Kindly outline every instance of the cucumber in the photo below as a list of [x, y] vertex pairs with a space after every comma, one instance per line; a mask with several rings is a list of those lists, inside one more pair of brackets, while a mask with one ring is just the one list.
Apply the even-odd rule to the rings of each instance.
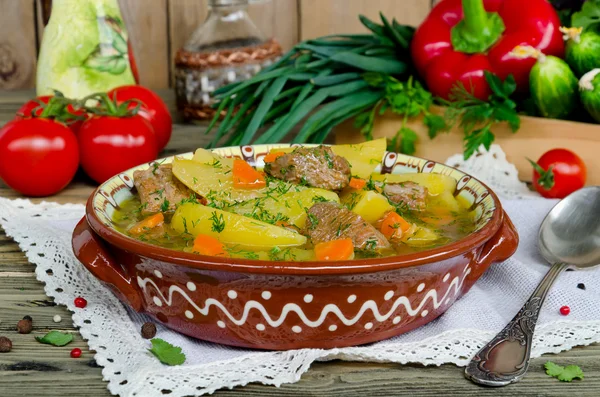
[[541, 114], [546, 118], [565, 119], [576, 109], [579, 101], [578, 87], [579, 81], [567, 63], [558, 57], [541, 55], [532, 69], [530, 76], [530, 88], [532, 97]]
[[579, 78], [590, 71], [596, 68], [600, 68], [600, 34], [593, 31], [589, 31], [581, 34], [578, 34], [568, 40], [566, 46], [566, 53], [565, 60], [574, 72]]
[[587, 72], [581, 79], [579, 83], [581, 101], [587, 111], [592, 117], [595, 120], [600, 123], [600, 68]]

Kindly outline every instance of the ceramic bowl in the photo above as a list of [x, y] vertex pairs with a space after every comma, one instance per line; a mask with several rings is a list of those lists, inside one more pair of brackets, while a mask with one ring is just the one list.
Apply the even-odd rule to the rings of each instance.
[[[476, 212], [476, 230], [465, 238], [438, 248], [402, 256], [333, 262], [278, 262], [210, 257], [166, 249], [135, 240], [116, 230], [112, 220], [115, 209], [134, 194], [133, 171], [151, 166], [145, 164], [117, 175], [100, 186], [89, 198], [85, 215], [73, 233], [73, 248], [76, 256], [87, 269], [111, 289], [125, 303], [135, 310], [149, 315], [167, 327], [196, 338], [229, 345], [263, 349], [331, 348], [370, 343], [401, 334], [428, 323], [442, 314], [458, 299], [467, 292], [492, 263], [505, 260], [513, 254], [518, 244], [518, 235], [495, 194], [481, 182], [463, 172], [433, 161], [387, 152], [376, 172], [387, 173], [438, 173], [448, 175], [458, 180], [455, 195], [465, 198]], [[258, 167], [264, 165], [263, 157], [272, 149], [289, 145], [259, 145], [217, 149], [218, 154], [243, 159]], [[181, 156], [190, 159], [192, 152]]]

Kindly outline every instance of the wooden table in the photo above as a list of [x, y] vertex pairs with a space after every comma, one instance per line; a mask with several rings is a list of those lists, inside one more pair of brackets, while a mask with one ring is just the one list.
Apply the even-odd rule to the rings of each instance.
[[[0, 334], [12, 339], [14, 347], [11, 353], [0, 354], [0, 397], [29, 396], [80, 396], [97, 397], [110, 395], [102, 378], [101, 369], [94, 360], [94, 352], [87, 349], [87, 345], [70, 322], [71, 313], [62, 306], [57, 306], [43, 292], [43, 284], [37, 281], [34, 274], [34, 265], [29, 263], [15, 242], [0, 229]], [[314, 364], [299, 382], [278, 388], [255, 384], [214, 393], [218, 395], [239, 395], [243, 393], [251, 395], [346, 396], [356, 395], [471, 396], [600, 396], [600, 344], [532, 360], [530, 373], [520, 383], [499, 389], [478, 387], [463, 378], [463, 369], [452, 365], [437, 367], [425, 367], [417, 365], [375, 364], [337, 361]], [[172, 140], [163, 155], [168, 155], [190, 151], [206, 142], [202, 126], [176, 124]], [[69, 348], [80, 347], [84, 352], [81, 359], [69, 358], [69, 349], [59, 349], [36, 342], [32, 336], [44, 334], [49, 330], [58, 330], [75, 334], [75, 341]], [[543, 365], [548, 359], [562, 365], [577, 364], [585, 370], [585, 380], [572, 383], [562, 383], [544, 374]], [[81, 176], [59, 195], [45, 199], [63, 203], [70, 202], [83, 203], [94, 187], [90, 181]], [[34, 94], [30, 91], [0, 93], [0, 125], [9, 120], [20, 105]], [[34, 334], [20, 335], [15, 330], [17, 320], [28, 314], [34, 318]], [[0, 196], [14, 198], [21, 196], [0, 183]], [[55, 324], [52, 319], [57, 313], [64, 320]], [[164, 96], [171, 105], [173, 95], [164, 92]]]

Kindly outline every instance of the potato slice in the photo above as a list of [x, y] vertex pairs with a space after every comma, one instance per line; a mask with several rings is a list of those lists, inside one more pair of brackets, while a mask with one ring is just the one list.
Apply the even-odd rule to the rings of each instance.
[[219, 239], [223, 244], [232, 244], [244, 249], [257, 250], [269, 250], [276, 246], [282, 248], [302, 246], [307, 242], [307, 238], [290, 230], [250, 218], [194, 203], [186, 203], [178, 207], [170, 223], [173, 229], [180, 233], [189, 233], [194, 236], [201, 234], [209, 235]]
[[446, 192], [454, 193], [456, 189], [457, 181], [452, 177], [445, 175], [430, 173], [405, 173], [403, 174], [372, 174], [371, 176], [373, 180], [380, 181], [385, 181], [386, 183], [390, 183], [413, 182], [426, 187], [431, 195], [437, 195]]
[[292, 189], [288, 192], [279, 196], [270, 194], [269, 196], [258, 198], [234, 205], [225, 207], [225, 210], [242, 215], [253, 215], [257, 218], [268, 222], [285, 218], [287, 222], [300, 228], [304, 228], [307, 217], [306, 209], [312, 207], [316, 202], [325, 201], [329, 201], [339, 203], [340, 199], [336, 193], [327, 190], [315, 188], [307, 188], [299, 191]]
[[175, 157], [172, 165], [173, 173], [179, 180], [195, 192], [221, 207], [228, 203], [249, 200], [258, 197], [264, 196], [268, 188], [254, 189], [234, 189], [231, 168], [224, 164], [209, 164]]
[[336, 193], [322, 189], [305, 187], [288, 183], [283, 181], [277, 181], [270, 183], [267, 187], [258, 189], [237, 189], [233, 187], [232, 169], [224, 164], [220, 164], [216, 167], [212, 164], [175, 158], [173, 162], [173, 172], [176, 177], [192, 190], [206, 198], [217, 208], [240, 214], [250, 214], [257, 209], [257, 205], [270, 213], [265, 215], [277, 216], [280, 212], [284, 217], [290, 218], [291, 223], [299, 227], [303, 227], [306, 219], [305, 208], [309, 208], [318, 200], [339, 202], [339, 198]]
[[376, 223], [379, 220], [388, 212], [394, 210], [394, 208], [383, 195], [374, 191], [367, 191], [361, 190], [357, 191], [353, 189], [348, 189], [341, 194], [341, 202], [348, 208], [355, 213], [359, 215], [366, 221], [372, 224]]
[[428, 228], [424, 227], [418, 227], [415, 232], [402, 239], [402, 242], [410, 246], [417, 247], [424, 247], [431, 246], [435, 244], [439, 243], [440, 236], [432, 230]]
[[198, 148], [195, 152], [192, 160], [200, 163], [210, 165], [217, 166], [220, 164], [227, 167], [232, 168], [233, 166], [233, 159], [221, 156], [211, 151], [202, 148]]
[[430, 208], [437, 208], [443, 211], [454, 212], [460, 212], [461, 208], [460, 204], [450, 191], [445, 191], [434, 197], [429, 197], [429, 204], [428, 202]]
[[386, 150], [386, 139], [384, 138], [368, 141], [360, 144], [336, 145], [331, 147], [334, 153], [347, 159], [351, 165], [351, 169], [352, 175], [359, 176], [357, 177], [368, 179], [375, 169], [381, 162]]

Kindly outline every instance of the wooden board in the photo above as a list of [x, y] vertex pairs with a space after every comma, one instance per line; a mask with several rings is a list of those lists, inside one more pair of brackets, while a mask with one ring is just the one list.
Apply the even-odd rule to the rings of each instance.
[[37, 43], [34, 10], [34, 2], [30, 0], [0, 0], [0, 90], [7, 90], [33, 86], [35, 82], [36, 60], [37, 56], [36, 41]]
[[[588, 185], [600, 185], [600, 125], [530, 117], [521, 117], [522, 122], [521, 129], [516, 133], [512, 133], [507, 125], [498, 125], [492, 129], [496, 137], [495, 143], [499, 144], [507, 155], [507, 159], [517, 167], [520, 179], [527, 182], [532, 181], [532, 169], [526, 157], [536, 160], [546, 151], [556, 148], [566, 148], [578, 154], [584, 161], [588, 169]], [[408, 126], [417, 132], [419, 138], [415, 155], [421, 157], [444, 163], [452, 155], [463, 152], [463, 132], [456, 127], [448, 133], [442, 133], [432, 141], [427, 137], [427, 130], [420, 119], [409, 120]], [[402, 119], [390, 113], [376, 119], [373, 132], [374, 138], [385, 137], [393, 137], [401, 127]], [[364, 140], [361, 134], [353, 127], [351, 122], [346, 122], [336, 129], [336, 143], [356, 143]], [[435, 112], [440, 114], [444, 111], [436, 108]]]
[[119, 0], [123, 17], [126, 23], [133, 49], [140, 76], [140, 83], [150, 88], [155, 89], [165, 88], [169, 86], [169, 77], [170, 69], [167, 21], [167, 0]]
[[430, 0], [330, 0], [326, 1], [320, 0], [300, 0], [301, 18], [301, 40], [339, 33], [357, 33], [366, 32], [366, 28], [359, 22], [358, 15], [362, 14], [376, 21], [380, 21], [379, 12], [383, 13], [388, 19], [395, 18], [402, 24], [418, 25], [426, 16], [430, 10], [431, 4]]

